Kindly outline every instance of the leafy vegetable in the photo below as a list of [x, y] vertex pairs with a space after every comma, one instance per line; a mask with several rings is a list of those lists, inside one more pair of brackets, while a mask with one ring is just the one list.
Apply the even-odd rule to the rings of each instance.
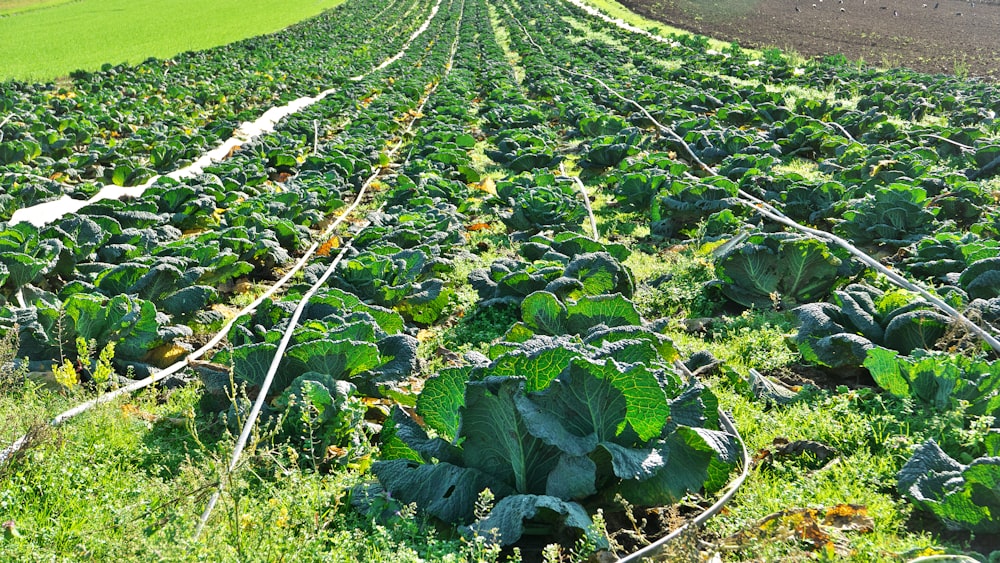
[[593, 346], [580, 343], [568, 346], [561, 338], [537, 337], [521, 344], [511, 343], [509, 349], [486, 367], [447, 370], [429, 380], [416, 406], [424, 421], [440, 437], [432, 438], [400, 410], [395, 410], [396, 437], [419, 454], [424, 463], [413, 462], [413, 458], [376, 462], [373, 471], [385, 489], [404, 502], [414, 502], [429, 514], [458, 525], [472, 522], [477, 495], [488, 486], [499, 501], [487, 517], [468, 528], [481, 533], [497, 527], [502, 544], [517, 542], [523, 532], [523, 524], [576, 528], [582, 534], [591, 524], [584, 506], [608, 506], [617, 491], [638, 504], [675, 502], [689, 492], [720, 487], [736, 458], [733, 436], [706, 428], [692, 428], [686, 425], [717, 424], [714, 397], [700, 383], [685, 382], [666, 367], [671, 359], [652, 348], [646, 362], [622, 363], [612, 357], [621, 349], [616, 344], [631, 342], [625, 332], [616, 337], [605, 331]]
[[950, 529], [959, 529], [992, 534], [1000, 531], [1000, 521], [997, 517], [1000, 512], [1000, 457], [985, 457], [974, 460], [969, 466], [961, 464], [947, 455], [932, 439], [917, 449], [898, 474], [898, 490], [918, 507], [931, 513], [939, 519]]
[[931, 309], [929, 305], [899, 292], [885, 293], [870, 287], [853, 284], [834, 292], [833, 303], [809, 303], [794, 310], [801, 322], [795, 339], [800, 351], [807, 360], [831, 367], [853, 367], [862, 365], [869, 350], [879, 344], [907, 355], [918, 348], [929, 349], [945, 333], [950, 322], [949, 318]]
[[938, 409], [957, 408], [962, 402], [968, 414], [994, 416], [1000, 408], [1000, 362], [977, 361], [967, 357], [917, 351], [910, 357], [900, 356], [897, 352], [879, 347], [869, 350], [864, 364], [878, 385], [899, 397], [913, 397]]
[[501, 219], [510, 231], [534, 234], [547, 229], [561, 229], [580, 232], [582, 222], [586, 214], [586, 210], [572, 185], [569, 181], [558, 180], [550, 174], [539, 174], [533, 177], [522, 176], [510, 182], [501, 182], [497, 184], [497, 194], [508, 208], [500, 211]]
[[781, 233], [767, 234], [760, 233], [751, 235], [738, 244], [729, 247], [716, 261], [716, 274], [720, 280], [715, 285], [726, 298], [748, 307], [767, 307], [817, 301], [825, 299], [836, 286], [845, 268], [841, 260], [831, 252], [825, 243], [814, 238], [803, 235]]

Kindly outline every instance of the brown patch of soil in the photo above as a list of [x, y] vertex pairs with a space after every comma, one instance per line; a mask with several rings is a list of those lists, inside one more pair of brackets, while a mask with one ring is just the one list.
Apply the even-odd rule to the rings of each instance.
[[873, 387], [875, 383], [866, 368], [852, 368], [832, 369], [819, 366], [814, 366], [803, 364], [793, 364], [772, 371], [766, 374], [791, 387], [810, 385], [825, 390], [833, 390], [842, 385], [852, 388]]
[[965, 74], [996, 80], [1000, 79], [1000, 0], [790, 0], [622, 0], [623, 4], [635, 12], [676, 27], [726, 41], [735, 41], [744, 46], [759, 48], [777, 47], [807, 56], [827, 55], [841, 53], [851, 60], [862, 60], [868, 64], [890, 67], [906, 67], [929, 73]]

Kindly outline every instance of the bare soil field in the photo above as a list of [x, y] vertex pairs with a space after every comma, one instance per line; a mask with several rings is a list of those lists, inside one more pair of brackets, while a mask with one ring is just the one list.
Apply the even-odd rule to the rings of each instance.
[[879, 66], [901, 66], [931, 73], [945, 73], [980, 77], [995, 81], [1000, 79], [1000, 0], [961, 0], [621, 0], [625, 6], [645, 16], [681, 28], [726, 41], [737, 41], [742, 46], [759, 48], [776, 47], [809, 56], [841, 53], [851, 59]]

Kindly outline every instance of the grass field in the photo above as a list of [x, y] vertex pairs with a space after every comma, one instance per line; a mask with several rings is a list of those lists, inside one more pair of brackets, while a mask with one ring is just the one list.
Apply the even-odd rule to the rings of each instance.
[[203, 49], [278, 30], [339, 4], [344, 0], [221, 0], [210, 2], [195, 0], [90, 0], [64, 1], [0, 0], [0, 79], [47, 81], [62, 77], [77, 69], [93, 70], [105, 63], [138, 63], [150, 57], [169, 57], [180, 52]]
[[80, 0], [0, 0], [0, 17], [48, 8], [73, 2], [82, 1]]

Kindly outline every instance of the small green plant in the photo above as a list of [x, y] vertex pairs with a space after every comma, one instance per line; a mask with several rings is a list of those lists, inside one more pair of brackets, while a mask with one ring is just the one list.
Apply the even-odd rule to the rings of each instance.
[[76, 340], [77, 364], [67, 357], [61, 357], [61, 363], [53, 364], [52, 369], [54, 378], [59, 385], [65, 389], [69, 390], [79, 385], [81, 372], [89, 374], [90, 377], [99, 388], [105, 387], [111, 380], [115, 372], [112, 364], [115, 354], [115, 342], [109, 342], [98, 354], [97, 349], [97, 341], [93, 339], [88, 340], [80, 336]]
[[[495, 527], [484, 534], [474, 529], [469, 541], [470, 547], [470, 557], [472, 561], [479, 562], [497, 561], [502, 550], [498, 531]], [[495, 504], [495, 496], [490, 488], [486, 488], [478, 494], [475, 506], [475, 515], [477, 519], [484, 519], [489, 516]]]
[[0, 396], [1, 396], [19, 387], [26, 374], [26, 367], [18, 364], [16, 355], [18, 348], [18, 325], [14, 325], [13, 327], [0, 337]]
[[365, 408], [358, 398], [353, 397], [354, 386], [347, 382], [335, 380], [326, 374], [308, 373], [293, 381], [286, 392], [275, 400], [275, 406], [283, 412], [280, 437], [287, 439], [299, 448], [297, 461], [308, 463], [315, 472], [329, 459], [348, 461], [367, 452], [367, 444], [362, 431]]
[[956, 58], [953, 64], [953, 73], [955, 77], [964, 80], [968, 78], [970, 71], [970, 67], [969, 63], [965, 60]]

